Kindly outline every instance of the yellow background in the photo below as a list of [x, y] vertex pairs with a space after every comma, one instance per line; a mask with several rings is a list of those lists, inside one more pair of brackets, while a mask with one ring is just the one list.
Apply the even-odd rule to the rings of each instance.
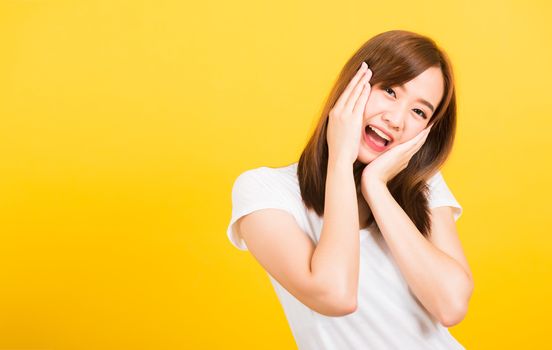
[[261, 166], [280, 166], [297, 160], [333, 81], [350, 55], [371, 36], [390, 29], [407, 29], [431, 36], [450, 54], [456, 72], [459, 108], [458, 136], [454, 151], [442, 173], [465, 211], [457, 226], [475, 278], [475, 290], [466, 319], [449, 331], [469, 349], [541, 349], [548, 347], [552, 253], [550, 200], [551, 100], [551, 5], [544, 1], [388, 1], [271, 1], [5, 1], [0, 1], [0, 177], [0, 349], [292, 349], [295, 345], [282, 310], [266, 275], [250, 254], [233, 249], [225, 235], [231, 209], [231, 185], [242, 171]]

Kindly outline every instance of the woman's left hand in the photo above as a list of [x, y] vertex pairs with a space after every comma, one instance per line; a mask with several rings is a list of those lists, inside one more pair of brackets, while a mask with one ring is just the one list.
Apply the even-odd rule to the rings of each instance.
[[388, 150], [380, 155], [372, 161], [364, 168], [361, 181], [363, 195], [368, 183], [379, 182], [386, 184], [401, 171], [406, 168], [411, 158], [422, 146], [427, 138], [432, 125], [430, 125], [413, 138]]

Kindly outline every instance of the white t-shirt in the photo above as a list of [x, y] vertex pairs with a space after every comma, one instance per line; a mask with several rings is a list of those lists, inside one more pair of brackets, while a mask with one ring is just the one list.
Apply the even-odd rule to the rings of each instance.
[[[411, 291], [392, 256], [386, 243], [380, 233], [376, 234], [377, 227], [374, 223], [369, 228], [360, 230], [360, 260], [358, 302], [357, 311], [344, 316], [334, 317], [322, 315], [304, 305], [284, 288], [268, 273], [269, 278], [281, 303], [297, 345], [300, 350], [393, 349], [425, 350], [436, 349], [465, 349], [462, 345], [426, 310]], [[277, 168], [261, 167], [246, 171], [238, 176], [232, 188], [232, 216], [227, 231], [228, 238], [235, 247], [241, 250], [247, 250], [245, 242], [237, 238], [232, 225], [241, 217], [256, 210], [267, 208], [277, 208], [285, 210], [292, 214], [301, 228], [316, 245], [319, 241], [323, 220], [313, 210], [305, 208], [300, 193], [296, 162], [288, 166]], [[448, 206], [454, 207], [454, 219], [458, 219], [462, 212], [462, 208], [456, 200], [446, 184], [440, 171], [428, 181], [429, 189], [429, 207]]]

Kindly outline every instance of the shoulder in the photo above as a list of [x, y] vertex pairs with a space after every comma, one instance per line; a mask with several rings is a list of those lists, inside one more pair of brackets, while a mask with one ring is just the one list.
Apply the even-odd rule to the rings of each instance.
[[428, 200], [429, 208], [433, 208], [445, 206], [449, 206], [453, 208], [454, 219], [457, 220], [463, 212], [463, 208], [462, 207], [457, 200], [455, 196], [447, 184], [443, 175], [440, 170], [427, 180], [428, 190]]
[[294, 213], [299, 219], [304, 211], [304, 205], [302, 199], [294, 165], [282, 167], [276, 168], [263, 166], [245, 171], [238, 176], [234, 182], [232, 189], [232, 211], [237, 215], [263, 208], [275, 208], [284, 209]]
[[427, 183], [429, 186], [433, 186], [441, 182], [444, 182], [444, 179], [442, 174], [440, 170], [439, 170], [431, 176], [427, 181]]
[[245, 245], [241, 243], [237, 234], [233, 229], [232, 225], [242, 217], [248, 214], [261, 209], [280, 209], [286, 211], [292, 215], [304, 230], [304, 212], [298, 184], [296, 178], [293, 165], [279, 168], [263, 167], [259, 167], [245, 171], [238, 176], [234, 182], [232, 189], [232, 213], [231, 221], [228, 228], [228, 235], [230, 239], [235, 245], [241, 249], [245, 249]]
[[251, 194], [263, 195], [272, 194], [283, 197], [296, 195], [299, 188], [296, 173], [296, 163], [290, 165], [276, 168], [264, 166], [247, 170], [240, 174], [235, 180], [233, 186], [233, 194], [238, 191], [255, 192]]

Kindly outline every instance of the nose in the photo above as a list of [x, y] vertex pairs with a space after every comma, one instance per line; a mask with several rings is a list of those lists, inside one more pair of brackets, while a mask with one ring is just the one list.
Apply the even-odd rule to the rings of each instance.
[[405, 113], [398, 109], [396, 109], [384, 114], [383, 119], [386, 123], [390, 129], [392, 129], [396, 131], [402, 131], [405, 115]]

